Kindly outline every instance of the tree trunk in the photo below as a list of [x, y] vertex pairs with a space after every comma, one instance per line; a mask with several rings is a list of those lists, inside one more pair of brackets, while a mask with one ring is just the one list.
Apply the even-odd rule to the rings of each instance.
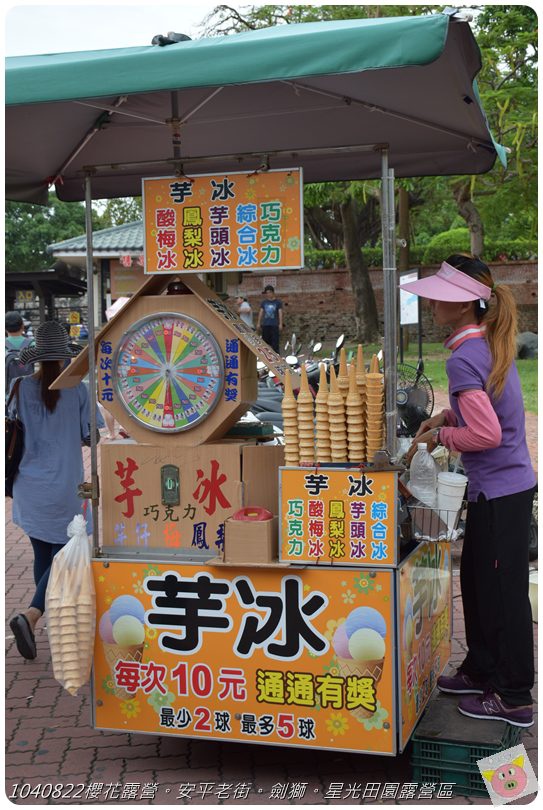
[[470, 192], [470, 185], [467, 181], [453, 186], [453, 191], [459, 212], [466, 222], [468, 226], [470, 234], [470, 248], [473, 255], [478, 257], [482, 257], [484, 249], [484, 226], [480, 214], [471, 197]]
[[357, 230], [356, 206], [354, 198], [350, 197], [340, 205], [343, 231], [344, 248], [348, 270], [349, 268], [353, 294], [355, 301], [355, 317], [357, 329], [357, 341], [364, 343], [372, 342], [379, 338], [378, 316], [375, 296], [371, 283], [367, 266], [363, 256]]

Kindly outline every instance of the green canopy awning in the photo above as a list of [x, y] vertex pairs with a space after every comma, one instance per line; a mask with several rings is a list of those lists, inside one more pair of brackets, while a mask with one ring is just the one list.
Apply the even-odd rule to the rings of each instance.
[[382, 18], [279, 26], [232, 35], [185, 42], [162, 48], [155, 46], [20, 57], [7, 59], [6, 105], [15, 104], [90, 98], [103, 95], [143, 93], [152, 91], [260, 82], [428, 64], [438, 58], [445, 46], [449, 17], [437, 15], [422, 17]]
[[[398, 176], [479, 173], [492, 168], [497, 152], [473, 83], [481, 65], [479, 50], [468, 23], [448, 14], [287, 25], [222, 37], [157, 46], [8, 58], [6, 64], [6, 170], [8, 198], [44, 203], [49, 183], [55, 182], [60, 199], [83, 200], [83, 173], [93, 166], [93, 197], [139, 195], [141, 177], [180, 172], [188, 175], [205, 172], [302, 166], [306, 182], [380, 176], [379, 146], [389, 147], [389, 161]], [[172, 119], [179, 120], [180, 144], [175, 152], [172, 143]]]

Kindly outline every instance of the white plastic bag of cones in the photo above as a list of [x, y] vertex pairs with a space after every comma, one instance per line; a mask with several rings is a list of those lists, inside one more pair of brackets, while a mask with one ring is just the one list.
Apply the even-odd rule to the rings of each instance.
[[71, 538], [60, 552], [54, 557], [45, 600], [45, 606], [54, 677], [71, 695], [76, 695], [79, 688], [89, 681], [94, 645], [96, 609], [96, 599], [91, 564], [91, 552], [85, 518], [78, 514], [69, 524], [67, 534]]

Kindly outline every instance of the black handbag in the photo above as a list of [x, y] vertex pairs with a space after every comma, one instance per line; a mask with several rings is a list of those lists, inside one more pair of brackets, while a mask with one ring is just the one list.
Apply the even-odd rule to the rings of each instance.
[[21, 380], [19, 377], [14, 383], [12, 390], [6, 403], [5, 429], [6, 437], [5, 472], [5, 494], [8, 498], [13, 496], [13, 484], [18, 473], [20, 464], [24, 450], [24, 428], [22, 423], [19, 419], [16, 411], [14, 416], [9, 416], [9, 406], [14, 395], [17, 403], [19, 387]]

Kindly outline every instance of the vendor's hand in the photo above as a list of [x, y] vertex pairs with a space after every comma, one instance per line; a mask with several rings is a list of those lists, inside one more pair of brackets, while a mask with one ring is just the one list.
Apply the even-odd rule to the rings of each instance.
[[415, 439], [430, 430], [437, 428], [443, 427], [445, 423], [445, 413], [443, 410], [441, 413], [437, 414], [430, 418], [425, 420], [421, 423], [417, 432], [415, 435]]
[[428, 452], [431, 453], [438, 444], [437, 437], [434, 432], [434, 428], [416, 436], [409, 450], [406, 455], [406, 461], [409, 465], [418, 448], [418, 443], [426, 443]]

